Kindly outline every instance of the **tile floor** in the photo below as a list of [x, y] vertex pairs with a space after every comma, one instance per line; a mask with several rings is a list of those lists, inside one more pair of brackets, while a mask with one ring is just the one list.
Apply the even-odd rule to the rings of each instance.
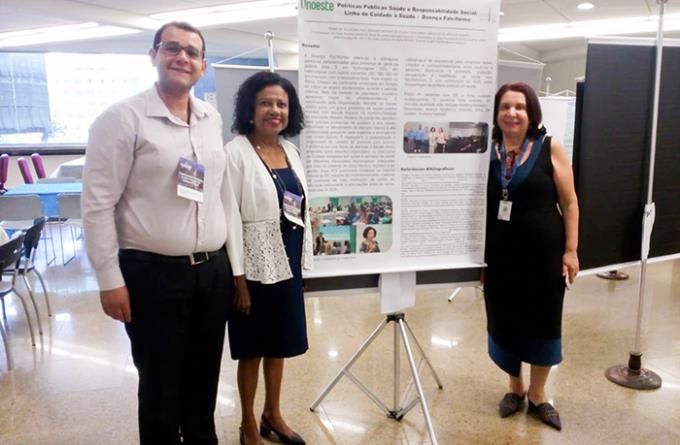
[[[497, 403], [505, 391], [505, 378], [486, 356], [485, 319], [482, 294], [472, 288], [464, 289], [451, 304], [446, 301], [452, 289], [419, 290], [417, 305], [406, 311], [407, 319], [445, 385], [440, 391], [426, 368], [422, 372], [422, 380], [439, 444], [680, 444], [680, 261], [650, 265], [642, 342], [643, 364], [663, 377], [663, 388], [651, 392], [635, 391], [614, 385], [603, 377], [606, 367], [625, 362], [633, 342], [637, 305], [638, 269], [629, 269], [631, 280], [611, 283], [592, 276], [581, 278], [566, 297], [564, 323], [564, 362], [553, 371], [548, 389], [563, 419], [563, 432], [555, 432], [523, 413], [503, 420], [497, 416]], [[130, 360], [128, 341], [122, 325], [106, 317], [100, 310], [94, 276], [82, 251], [74, 262], [47, 268], [45, 276], [50, 292], [54, 315], [48, 320], [43, 300], [39, 299], [45, 332], [36, 347], [31, 347], [23, 313], [12, 298], [7, 300], [9, 336], [16, 368], [8, 373], [0, 343], [0, 445], [66, 444], [136, 444], [136, 372]], [[306, 355], [288, 361], [285, 373], [283, 403], [288, 422], [312, 444], [355, 445], [430, 444], [421, 410], [416, 406], [400, 423], [388, 418], [353, 384], [344, 377], [313, 414], [308, 408], [322, 388], [382, 320], [377, 294], [307, 297], [307, 310], [310, 350]], [[393, 341], [391, 327], [375, 341], [353, 368], [353, 373], [388, 404], [392, 405]], [[239, 414], [235, 369], [225, 346], [216, 418], [221, 444], [237, 444]], [[403, 354], [400, 361], [401, 387], [405, 386], [409, 368]], [[261, 389], [257, 401], [259, 407], [263, 401]]]

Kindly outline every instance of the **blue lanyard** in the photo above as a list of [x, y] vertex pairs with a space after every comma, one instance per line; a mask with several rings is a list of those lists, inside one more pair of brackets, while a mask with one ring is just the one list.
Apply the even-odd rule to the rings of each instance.
[[509, 195], [508, 190], [509, 184], [513, 178], [516, 171], [519, 166], [521, 160], [524, 156], [529, 144], [529, 138], [525, 138], [525, 139], [519, 153], [516, 157], [511, 171], [510, 177], [506, 178], [505, 172], [506, 166], [506, 162], [507, 154], [505, 150], [505, 146], [503, 142], [501, 142], [499, 149], [501, 165], [500, 167], [501, 171], [501, 183], [503, 191], [503, 199], [507, 200]]

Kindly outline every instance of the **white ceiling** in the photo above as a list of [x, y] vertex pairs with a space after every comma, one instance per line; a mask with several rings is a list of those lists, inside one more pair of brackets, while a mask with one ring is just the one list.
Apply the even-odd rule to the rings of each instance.
[[[64, 25], [93, 21], [102, 24], [140, 28], [140, 24], [148, 14], [241, 2], [245, 0], [35, 0], [1, 0], [0, 5], [0, 33], [42, 27]], [[583, 0], [502, 0], [501, 7], [504, 14], [501, 20], [501, 28], [605, 19], [650, 15], [658, 12], [657, 0], [589, 0], [597, 6], [588, 12], [577, 11], [576, 5]], [[275, 33], [275, 49], [282, 53], [295, 53], [297, 17], [283, 19], [265, 20], [202, 29], [205, 34], [209, 54], [225, 56], [231, 56], [265, 46], [264, 32], [270, 30]], [[153, 31], [144, 31], [134, 35], [85, 41], [45, 44], [16, 48], [15, 51], [62, 51], [147, 53], [153, 35]], [[505, 45], [540, 60], [550, 60], [558, 56], [585, 52], [585, 42], [581, 39], [527, 42], [526, 44]], [[666, 9], [667, 13], [680, 13], [680, 0], [670, 0]], [[255, 54], [264, 55], [263, 51]]]

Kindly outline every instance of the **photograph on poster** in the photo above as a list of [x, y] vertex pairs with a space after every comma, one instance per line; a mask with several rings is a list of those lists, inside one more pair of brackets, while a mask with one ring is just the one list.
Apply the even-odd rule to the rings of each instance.
[[406, 122], [403, 127], [403, 149], [405, 153], [412, 154], [472, 153], [483, 153], [487, 150], [489, 132], [487, 123], [461, 122]]
[[386, 251], [391, 247], [392, 241], [392, 225], [370, 225], [358, 224], [354, 226], [358, 239], [360, 238], [357, 251], [359, 253], [378, 253]]
[[386, 252], [392, 245], [392, 219], [393, 211], [392, 200], [387, 196], [344, 196], [342, 197], [319, 197], [310, 199], [310, 205], [315, 255], [334, 255], [356, 253], [371, 253]]
[[354, 247], [355, 243], [354, 228], [351, 226], [341, 226], [329, 225], [319, 227], [317, 233], [314, 238], [314, 255], [341, 255], [354, 253]]

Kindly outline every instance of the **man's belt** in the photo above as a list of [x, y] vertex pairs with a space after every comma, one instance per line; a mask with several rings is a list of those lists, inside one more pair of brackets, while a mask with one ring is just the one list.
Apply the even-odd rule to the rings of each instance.
[[124, 259], [152, 262], [173, 263], [181, 263], [193, 265], [196, 265], [204, 263], [217, 256], [226, 254], [225, 249], [222, 248], [211, 252], [198, 252], [187, 255], [175, 256], [171, 256], [132, 249], [123, 249], [119, 250], [119, 258]]

